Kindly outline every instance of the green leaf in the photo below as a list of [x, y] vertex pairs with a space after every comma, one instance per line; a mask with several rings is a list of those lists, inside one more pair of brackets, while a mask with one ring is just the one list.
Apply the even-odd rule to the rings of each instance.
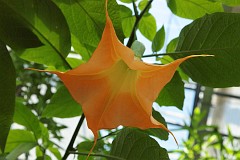
[[120, 0], [121, 2], [126, 3], [132, 3], [133, 1], [136, 2], [138, 0]]
[[37, 157], [42, 157], [43, 155], [43, 154], [39, 146], [36, 146], [35, 151], [36, 158]]
[[[57, 70], [65, 71], [67, 69], [66, 65], [63, 64], [63, 60], [57, 56], [56, 52], [53, 47], [47, 46], [41, 46], [41, 47], [25, 49], [20, 55], [21, 58], [29, 61], [33, 61], [37, 63], [44, 64], [45, 64], [56, 69]], [[68, 64], [67, 63], [66, 60], [64, 58], [64, 63]]]
[[175, 51], [179, 40], [178, 36], [177, 38], [172, 39], [168, 44], [166, 49], [167, 53], [170, 53]]
[[[1, 9], [0, 17], [0, 21], [5, 23], [1, 23], [0, 30], [1, 39], [6, 43], [12, 48], [16, 50], [21, 50], [27, 48], [34, 47], [38, 47], [42, 45], [42, 44], [36, 35], [32, 32], [31, 28], [27, 28], [26, 25], [22, 19], [21, 15], [14, 12], [14, 11], [8, 3], [12, 1], [7, 2], [0, 0], [0, 11]], [[19, 2], [20, 1], [15, 1], [15, 3]]]
[[151, 41], [152, 41], [156, 33], [156, 29], [157, 29], [156, 25], [156, 21], [154, 17], [149, 13], [145, 14], [142, 18], [139, 23], [139, 29], [140, 31], [145, 37]]
[[156, 100], [157, 103], [161, 106], [175, 106], [180, 109], [184, 108], [183, 107], [184, 97], [184, 83], [183, 83], [181, 78], [178, 73], [179, 72], [176, 72], [170, 82], [163, 88], [158, 97]]
[[221, 2], [226, 5], [231, 6], [236, 6], [240, 5], [240, 0], [215, 0]]
[[39, 122], [40, 124], [40, 122], [36, 116], [32, 113], [30, 109], [23, 105], [21, 101], [19, 100], [17, 100], [16, 103], [14, 116], [13, 121], [24, 126], [29, 130], [33, 132], [36, 138], [40, 138], [41, 134], [41, 128]]
[[[0, 21], [4, 22], [0, 27], [0, 36], [2, 40], [23, 58], [27, 60], [56, 67], [63, 66], [67, 69], [69, 67], [65, 60], [66, 56], [67, 56], [71, 46], [70, 37], [70, 33], [66, 22], [64, 17], [59, 9], [55, 5], [52, 1], [46, 0], [25, 0], [21, 1], [9, 0], [0, 0]], [[64, 70], [61, 67], [60, 70]]]
[[69, 63], [72, 68], [75, 68], [84, 63], [86, 61], [84, 61], [80, 59], [67, 57], [66, 59], [68, 63]]
[[[166, 131], [162, 129], [158, 128], [153, 128], [145, 130], [145, 132], [162, 140], [168, 140], [168, 135], [170, 134]], [[166, 126], [167, 127], [166, 121], [165, 120], [160, 113], [153, 109], [152, 112], [153, 117], [159, 122]]]
[[132, 10], [129, 8], [123, 5], [118, 6], [120, 7], [120, 13], [121, 19], [122, 19], [132, 16]]
[[134, 53], [135, 57], [137, 57], [141, 59], [145, 51], [145, 46], [140, 42], [136, 40], [137, 41], [134, 41], [131, 47], [131, 49], [134, 51], [135, 55]]
[[51, 146], [52, 144], [52, 143], [49, 138], [49, 132], [47, 127], [43, 125], [45, 124], [41, 123], [40, 122], [41, 132], [41, 137], [42, 143], [44, 148], [48, 148], [50, 144]]
[[219, 2], [210, 1], [206, 0], [168, 0], [168, 6], [171, 10], [172, 12], [178, 16], [185, 18], [194, 19], [204, 16], [205, 14], [209, 14], [217, 12], [223, 12], [223, 8], [221, 3]]
[[14, 111], [15, 104], [15, 100], [16, 80], [15, 69], [11, 59], [10, 55], [7, 50], [5, 45], [0, 41], [0, 91], [0, 131], [0, 148], [4, 153], [4, 150], [7, 138], [11, 124], [12, 124]]
[[112, 148], [111, 149], [110, 154], [114, 156], [120, 157], [127, 160], [155, 160], [159, 159], [164, 160], [168, 160], [169, 158], [166, 149], [160, 147], [158, 143], [152, 138], [150, 137], [146, 134], [135, 129], [130, 128], [126, 128], [121, 131], [114, 140], [112, 144]]
[[58, 160], [62, 159], [61, 153], [59, 152], [58, 148], [53, 147], [49, 147], [48, 149], [52, 154], [53, 152], [53, 154]]
[[51, 101], [46, 107], [43, 112], [42, 117], [53, 117], [66, 118], [73, 117], [81, 115], [82, 112], [81, 107], [72, 97], [69, 92], [65, 86], [61, 86], [51, 99]]
[[[100, 40], [105, 24], [105, 0], [53, 0], [62, 11], [65, 16], [69, 26], [71, 32], [74, 36], [74, 40], [72, 42], [73, 47], [77, 52], [81, 54], [81, 50], [78, 50], [78, 46], [79, 44], [89, 52], [92, 48], [96, 48]], [[123, 40], [124, 37], [122, 32], [121, 19], [119, 11], [120, 9], [118, 5], [115, 0], [110, 0], [108, 4], [108, 11], [120, 40]], [[83, 59], [86, 60], [88, 59]]]
[[134, 24], [136, 20], [136, 17], [132, 15], [132, 10], [125, 6], [121, 5], [120, 6], [120, 13], [122, 21], [122, 26], [123, 32], [125, 36], [126, 37], [130, 37]]
[[[141, 1], [138, 6], [138, 7], [141, 11], [146, 7], [149, 2], [149, 0], [141, 0]], [[151, 8], [151, 7], [152, 6], [148, 7]]]
[[72, 34], [72, 39], [71, 37], [72, 41], [72, 44], [74, 44], [74, 51], [79, 54], [82, 58], [83, 60], [88, 61], [90, 59], [91, 55], [95, 49], [94, 47], [88, 45], [84, 45], [79, 42], [78, 38]]
[[228, 125], [227, 130], [228, 128], [228, 141], [232, 144], [230, 145], [234, 146], [234, 138], [231, 131], [231, 129]]
[[163, 25], [159, 31], [158, 31], [154, 37], [153, 41], [152, 42], [152, 50], [153, 52], [157, 52], [161, 50], [164, 44], [165, 38], [165, 30]]
[[30, 150], [36, 146], [36, 143], [22, 143], [20, 144], [9, 153], [6, 157], [7, 160], [9, 159], [9, 160], [13, 159], [17, 159], [18, 157], [19, 156], [24, 153], [26, 153]]
[[35, 160], [52, 160], [52, 159], [49, 155], [45, 154], [44, 156], [37, 157], [37, 159]]
[[10, 152], [8, 156], [5, 158], [10, 159], [15, 159], [20, 155], [27, 152], [31, 149], [37, 145], [37, 142], [32, 133], [28, 131], [24, 130], [11, 130], [8, 137], [7, 141], [6, 148], [5, 152]]
[[10, 130], [9, 135], [7, 140], [6, 149], [5, 151], [8, 152], [12, 151], [15, 148], [20, 144], [23, 143], [35, 143], [35, 145], [37, 141], [36, 140], [32, 132], [26, 130], [22, 130], [16, 129], [18, 130]]
[[130, 36], [132, 32], [132, 30], [134, 26], [135, 20], [136, 22], [136, 17], [134, 16], [129, 16], [131, 17], [127, 17], [122, 20], [123, 31], [125, 36], [127, 37], [131, 37]]
[[191, 24], [187, 26], [182, 30], [180, 34], [179, 41], [176, 51], [179, 54], [171, 54], [172, 58], [176, 59], [190, 55], [197, 54], [203, 54], [214, 55], [214, 57], [201, 57], [189, 59], [180, 66], [187, 75], [192, 78], [192, 80], [203, 85], [213, 87], [221, 87], [240, 86], [240, 72], [239, 68], [240, 54], [240, 36], [235, 33], [240, 33], [240, 14], [230, 13], [216, 13], [214, 14], [205, 16], [202, 18], [198, 19]]

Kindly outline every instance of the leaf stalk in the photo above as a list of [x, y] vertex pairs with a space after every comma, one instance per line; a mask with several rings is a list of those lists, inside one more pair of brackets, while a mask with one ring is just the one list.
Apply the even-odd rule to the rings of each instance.
[[73, 146], [77, 136], [82, 125], [85, 118], [85, 116], [83, 112], [81, 116], [81, 117], [76, 127], [72, 137], [68, 146], [62, 159], [62, 160], [66, 160], [70, 153], [71, 155], [72, 151], [75, 151], [75, 148]]
[[138, 25], [141, 19], [150, 6], [153, 1], [154, 0], [149, 0], [149, 1], [148, 3], [139, 15], [138, 14], [135, 2], [133, 0], [133, 6], [135, 14], [136, 20], [133, 27], [129, 40], [127, 44], [127, 47], [129, 47], [129, 49], [134, 41], [137, 28]]

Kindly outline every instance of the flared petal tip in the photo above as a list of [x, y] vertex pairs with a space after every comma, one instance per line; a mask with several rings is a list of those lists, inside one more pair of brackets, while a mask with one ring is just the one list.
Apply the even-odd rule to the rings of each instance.
[[41, 72], [47, 72], [59, 75], [60, 74], [65, 72], [61, 72], [54, 70], [41, 70], [33, 68], [25, 68], [25, 70], [29, 70]]
[[36, 69], [34, 68], [25, 68], [25, 70], [31, 70], [41, 72], [48, 72], [50, 71]]
[[152, 123], [155, 125], [159, 126], [159, 128], [163, 129], [168, 132], [172, 135], [175, 141], [179, 148], [179, 145], [176, 138], [172, 132], [166, 127], [161, 123], [156, 120], [151, 116], [150, 118]]
[[197, 55], [191, 55], [190, 58], [197, 57], [214, 57], [215, 55], [201, 54]]
[[98, 131], [97, 130], [95, 131], [92, 130], [94, 137], [94, 143], [92, 147], [89, 152], [87, 157], [86, 160], [88, 160], [95, 147], [97, 143], [98, 137]]

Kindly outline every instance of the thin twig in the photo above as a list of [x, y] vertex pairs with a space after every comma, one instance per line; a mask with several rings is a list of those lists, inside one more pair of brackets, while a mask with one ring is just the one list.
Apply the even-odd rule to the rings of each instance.
[[179, 54], [185, 54], [189, 53], [191, 54], [195, 54], [199, 53], [200, 54], [212, 55], [211, 53], [209, 54], [207, 52], [219, 51], [224, 50], [233, 49], [230, 47], [226, 47], [222, 48], [214, 48], [208, 49], [192, 50], [185, 50], [173, 52], [164, 53], [154, 54], [149, 55], [145, 55], [141, 58], [150, 57], [155, 57], [165, 55], [169, 55], [176, 54], [174, 55]]
[[72, 137], [68, 146], [62, 159], [62, 160], [66, 160], [69, 155], [71, 152], [71, 151], [75, 151], [74, 147], [73, 146], [78, 133], [82, 125], [85, 118], [85, 116], [86, 115], [82, 114], [80, 119], [77, 125]]
[[136, 20], [133, 27], [129, 40], [127, 44], [127, 48], [128, 46], [130, 48], [133, 42], [134, 42], [135, 34], [138, 24], [143, 16], [150, 6], [153, 1], [154, 0], [149, 0], [148, 4], [147, 4], [140, 14], [141, 15], [136, 15], [136, 14], [135, 12]]
[[187, 52], [174, 52], [170, 53], [163, 53], [155, 54], [143, 55], [142, 58], [153, 57], [163, 56], [168, 55], [173, 55], [180, 54], [184, 54]]
[[98, 141], [103, 139], [112, 135], [114, 135], [121, 130], [116, 130], [118, 131], [111, 132], [108, 134], [99, 138], [98, 137]]
[[135, 0], [132, 0], [133, 8], [135, 16], [136, 17], [140, 16], [139, 15], [136, 4], [134, 1]]
[[[101, 157], [110, 158], [118, 160], [126, 160], [124, 159], [119, 157], [108, 155], [99, 154], [95, 153], [96, 154], [93, 153], [89, 156], [96, 156]], [[86, 155], [87, 157], [88, 153], [78, 152], [70, 151], [70, 154]]]

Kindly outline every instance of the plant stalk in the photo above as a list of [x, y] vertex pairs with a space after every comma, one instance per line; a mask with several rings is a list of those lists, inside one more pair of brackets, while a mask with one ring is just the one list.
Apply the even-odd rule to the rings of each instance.
[[77, 136], [82, 125], [85, 118], [85, 116], [83, 112], [81, 116], [81, 117], [76, 127], [71, 139], [69, 144], [62, 159], [62, 160], [66, 160], [69, 155], [69, 153], [70, 155], [72, 151], [76, 151], [75, 150], [73, 146]]
[[138, 15], [136, 11], [136, 7], [134, 6], [136, 6], [134, 2], [133, 3], [135, 14], [136, 20], [133, 27], [129, 40], [127, 44], [127, 47], [129, 47], [129, 49], [134, 41], [135, 35], [135, 33], [137, 29], [137, 27], [141, 19], [150, 6], [153, 1], [154, 0], [149, 0], [148, 4], [147, 4], [140, 14]]

